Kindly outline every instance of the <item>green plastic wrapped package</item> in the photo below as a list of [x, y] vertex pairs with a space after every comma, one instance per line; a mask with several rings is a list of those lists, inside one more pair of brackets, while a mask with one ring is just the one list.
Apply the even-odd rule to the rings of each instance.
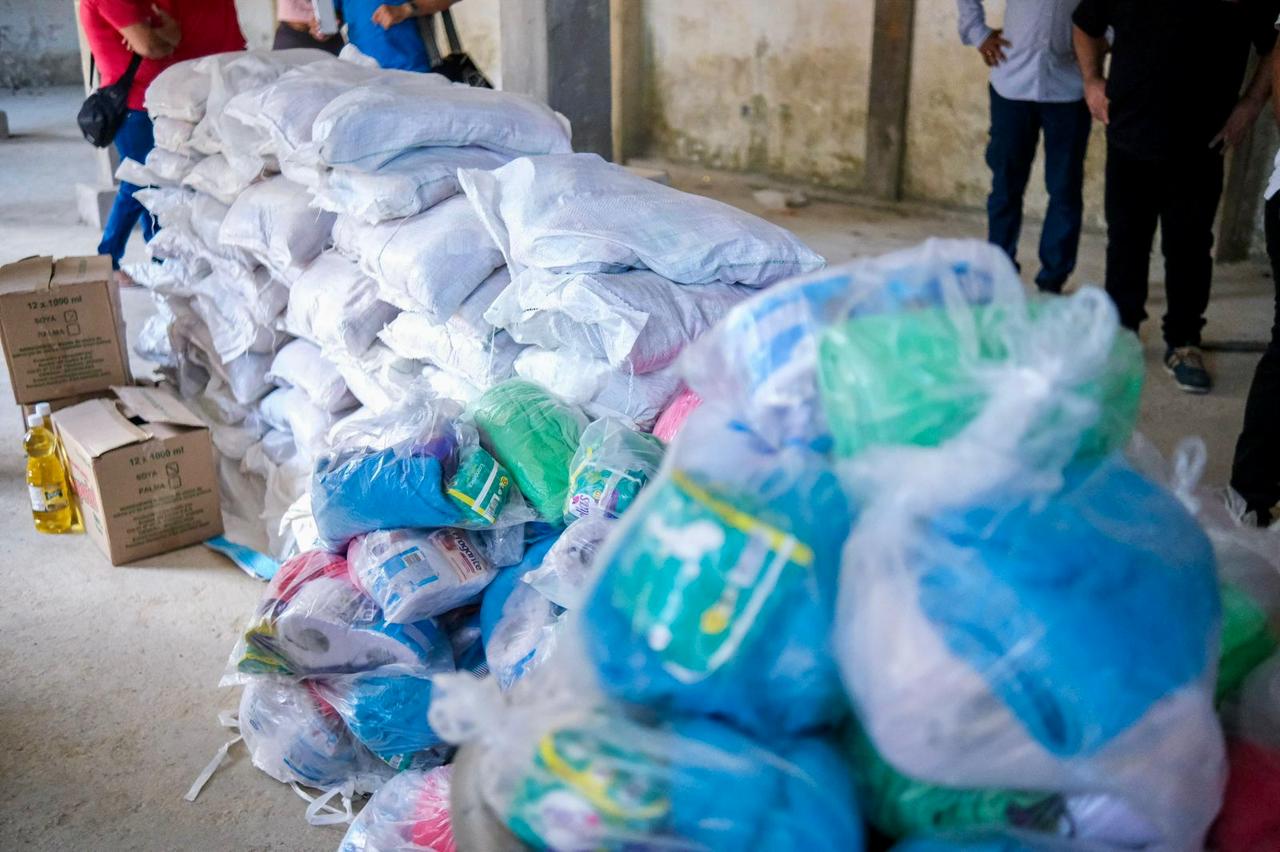
[[1232, 583], [1224, 582], [1220, 585], [1222, 605], [1222, 628], [1218, 675], [1215, 690], [1215, 702], [1220, 703], [1236, 694], [1249, 674], [1270, 657], [1277, 647], [1277, 639], [1271, 632], [1266, 612], [1248, 593]]
[[481, 525], [493, 525], [507, 503], [511, 488], [511, 474], [481, 447], [473, 447], [463, 451], [456, 474], [448, 481], [446, 492], [450, 499], [468, 516]]
[[569, 467], [587, 422], [584, 415], [576, 408], [560, 401], [536, 384], [523, 380], [515, 379], [494, 386], [471, 405], [470, 413], [486, 447], [510, 472], [521, 492], [543, 520], [560, 522], [569, 485]]
[[846, 736], [846, 743], [855, 768], [855, 776], [860, 802], [867, 818], [879, 831], [896, 838], [981, 829], [1013, 828], [1051, 832], [1056, 830], [1063, 817], [1065, 806], [1063, 798], [1058, 794], [994, 789], [972, 789], [945, 787], [914, 779], [899, 772], [882, 757], [858, 725], [851, 723]]
[[[851, 457], [876, 444], [937, 446], [956, 435], [978, 415], [990, 398], [989, 376], [994, 368], [1023, 365], [1034, 358], [1041, 365], [1047, 345], [1040, 338], [1044, 327], [1069, 328], [1076, 306], [1074, 297], [1030, 300], [1024, 313], [1019, 305], [992, 304], [926, 308], [892, 313], [860, 315], [825, 330], [820, 341], [818, 377], [822, 400], [840, 457]], [[1099, 457], [1126, 445], [1132, 433], [1141, 393], [1143, 366], [1140, 344], [1132, 334], [1118, 333], [1105, 363], [1097, 366], [1074, 396], [1100, 407], [1095, 422], [1080, 438], [1077, 457]], [[1069, 403], [1064, 399], [1063, 409], [1054, 409], [1032, 434], [1032, 439], [1053, 429]], [[1060, 341], [1062, 359], [1072, 358], [1070, 339]]]
[[584, 432], [571, 464], [569, 492], [564, 507], [565, 523], [590, 516], [617, 519], [628, 508], [660, 466], [664, 449], [662, 442], [652, 435], [636, 431], [619, 418], [603, 418], [592, 423]]

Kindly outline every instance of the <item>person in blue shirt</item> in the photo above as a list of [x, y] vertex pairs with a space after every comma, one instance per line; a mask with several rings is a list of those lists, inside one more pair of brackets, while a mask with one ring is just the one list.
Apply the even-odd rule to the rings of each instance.
[[1072, 14], [1079, 0], [1009, 0], [1005, 6], [1003, 30], [988, 26], [982, 0], [957, 0], [959, 33], [963, 43], [977, 49], [990, 70], [990, 138], [985, 157], [992, 172], [992, 186], [988, 201], [988, 239], [1015, 260], [1023, 215], [1023, 199], [1042, 132], [1044, 137], [1045, 182], [1049, 197], [1039, 244], [1040, 269], [1035, 280], [1041, 291], [1060, 293], [1076, 264], [1083, 214], [1084, 163], [1090, 129], [1090, 114], [1084, 100], [1083, 80], [1072, 49]]
[[431, 66], [417, 18], [447, 10], [459, 0], [409, 0], [403, 3], [387, 4], [372, 0], [335, 0], [334, 5], [339, 18], [347, 24], [347, 41], [355, 45], [361, 52], [377, 61], [382, 68], [424, 72], [430, 72]]

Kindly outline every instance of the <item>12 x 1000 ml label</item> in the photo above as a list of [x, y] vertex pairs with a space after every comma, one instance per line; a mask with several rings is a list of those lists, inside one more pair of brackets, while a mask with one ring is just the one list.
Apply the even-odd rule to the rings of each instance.
[[45, 299], [28, 301], [26, 304], [27, 309], [31, 311], [46, 310], [59, 307], [79, 304], [83, 303], [83, 295], [71, 295], [73, 296], [53, 297]]
[[129, 462], [130, 466], [141, 466], [152, 462], [181, 457], [185, 451], [185, 447], [180, 446], [176, 447], [158, 449], [146, 454], [141, 454], [130, 457]]

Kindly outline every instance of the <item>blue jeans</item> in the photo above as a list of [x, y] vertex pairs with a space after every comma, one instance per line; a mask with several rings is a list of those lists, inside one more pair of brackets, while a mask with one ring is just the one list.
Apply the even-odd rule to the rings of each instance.
[[1045, 181], [1049, 199], [1039, 245], [1040, 270], [1035, 281], [1042, 290], [1059, 293], [1076, 265], [1083, 213], [1083, 176], [1091, 118], [1084, 100], [1061, 103], [1008, 100], [990, 88], [991, 127], [986, 159], [992, 173], [992, 188], [988, 200], [988, 240], [1003, 249], [1015, 263], [1023, 213], [1023, 199], [1042, 130], [1044, 136], [1045, 158]]
[[[107, 220], [102, 238], [97, 250], [100, 255], [110, 255], [114, 268], [118, 269], [130, 235], [134, 227], [141, 218], [144, 238], [150, 242], [158, 228], [154, 220], [134, 198], [134, 193], [142, 187], [122, 181]], [[122, 160], [126, 158], [142, 163], [154, 146], [152, 122], [145, 111], [130, 109], [119, 129], [114, 142]]]

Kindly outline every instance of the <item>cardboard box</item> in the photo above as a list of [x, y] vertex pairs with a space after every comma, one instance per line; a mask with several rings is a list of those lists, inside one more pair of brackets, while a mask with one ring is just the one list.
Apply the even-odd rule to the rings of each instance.
[[21, 405], [69, 397], [131, 383], [123, 320], [118, 288], [113, 280], [110, 259], [100, 256], [64, 258], [34, 257], [0, 267], [0, 336], [17, 403]]
[[[43, 400], [39, 401], [49, 403], [51, 412], [56, 412], [93, 398], [114, 397], [109, 389], [104, 391], [96, 391], [68, 397]], [[19, 406], [21, 421], [21, 426], [24, 432], [27, 427], [27, 417], [35, 412], [37, 403], [24, 403]]]
[[214, 453], [210, 433], [197, 415], [166, 390], [140, 387], [113, 387], [114, 398], [92, 399], [54, 413], [52, 418], [68, 460], [73, 490], [77, 496], [87, 533], [116, 566], [203, 541], [223, 532]]

